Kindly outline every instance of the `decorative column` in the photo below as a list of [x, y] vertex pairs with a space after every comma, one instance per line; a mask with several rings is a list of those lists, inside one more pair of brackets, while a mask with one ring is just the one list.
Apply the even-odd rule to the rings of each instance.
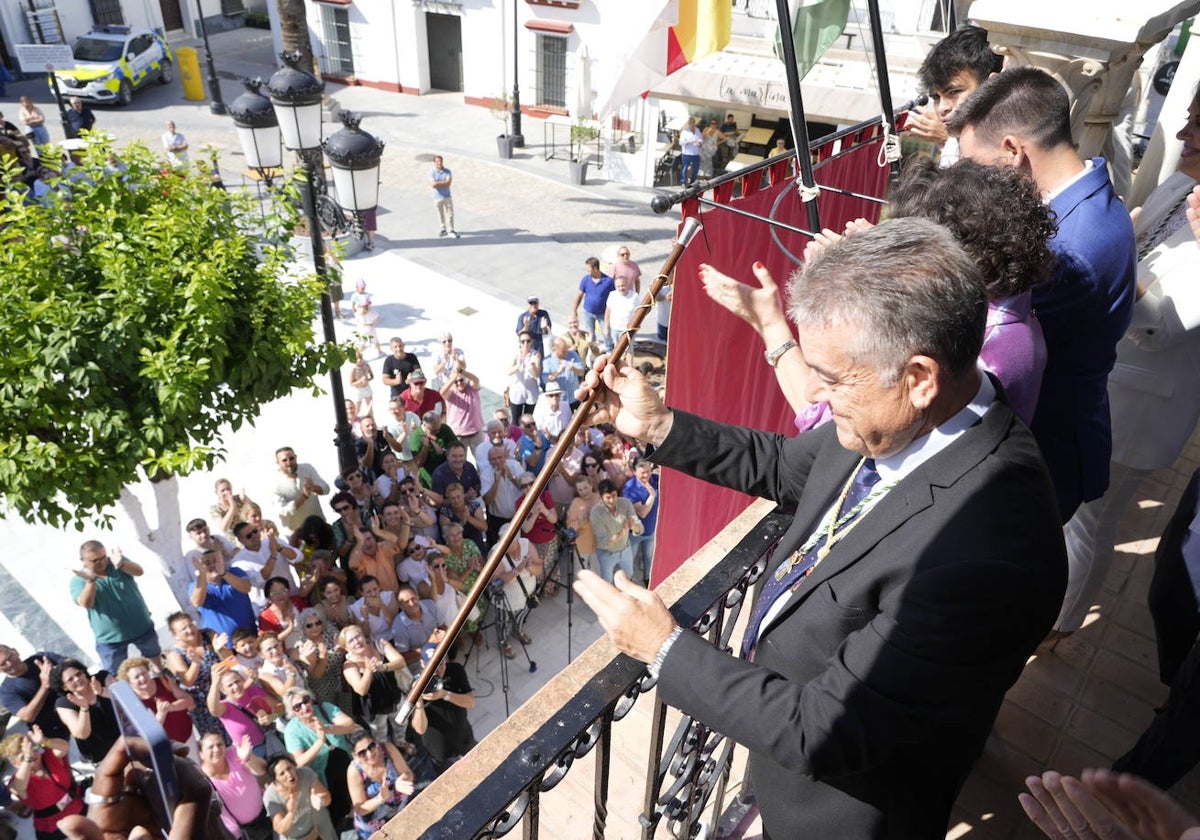
[[1065, 86], [1071, 98], [1072, 133], [1081, 156], [1090, 157], [1099, 154], [1147, 48], [1164, 39], [1175, 25], [1200, 10], [1200, 0], [1144, 0], [1135, 5], [1125, 0], [1015, 0], [975, 0], [970, 9], [970, 21], [988, 30], [991, 44], [1014, 65], [1032, 65], [1048, 71]]

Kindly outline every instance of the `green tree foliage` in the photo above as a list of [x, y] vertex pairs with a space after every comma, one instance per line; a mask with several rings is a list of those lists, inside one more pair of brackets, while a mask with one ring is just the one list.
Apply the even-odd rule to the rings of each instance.
[[133, 145], [116, 153], [99, 142], [89, 146], [80, 165], [49, 181], [54, 190], [32, 203], [7, 169], [0, 209], [0, 348], [0, 497], [10, 512], [55, 526], [96, 517], [117, 500], [123, 486], [146, 476], [156, 480], [211, 467], [221, 454], [217, 437], [222, 427], [254, 420], [262, 405], [300, 387], [314, 388], [314, 376], [343, 361], [343, 350], [314, 342], [313, 321], [322, 288], [317, 278], [286, 276], [286, 236], [295, 223], [295, 202], [284, 200], [267, 214], [247, 198], [214, 188], [205, 163], [190, 170], [170, 170], [145, 147]]

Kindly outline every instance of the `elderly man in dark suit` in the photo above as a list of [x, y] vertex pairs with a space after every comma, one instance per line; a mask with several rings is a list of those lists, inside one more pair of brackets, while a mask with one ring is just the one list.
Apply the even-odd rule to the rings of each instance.
[[659, 598], [618, 575], [615, 587], [584, 571], [576, 585], [621, 651], [650, 664], [663, 700], [746, 745], [767, 837], [913, 840], [944, 837], [952, 803], [984, 743], [1003, 697], [1056, 616], [1065, 586], [1065, 553], [1052, 486], [1033, 437], [1008, 406], [997, 382], [975, 367], [985, 322], [985, 295], [977, 270], [946, 230], [923, 219], [896, 219], [830, 247], [793, 279], [789, 297], [808, 374], [807, 397], [830, 404], [834, 422], [794, 438], [726, 426], [666, 408], [635, 369], [599, 363], [588, 381], [606, 385], [601, 414], [621, 431], [659, 446], [651, 459], [713, 482], [796, 506], [794, 521], [779, 543], [737, 659], [678, 626]]

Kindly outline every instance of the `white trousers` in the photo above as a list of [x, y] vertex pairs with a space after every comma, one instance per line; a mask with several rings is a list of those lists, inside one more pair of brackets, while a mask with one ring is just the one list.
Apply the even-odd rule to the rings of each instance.
[[1064, 528], [1064, 533], [1068, 557], [1068, 583], [1062, 609], [1055, 625], [1056, 630], [1073, 631], [1081, 628], [1089, 610], [1095, 604], [1114, 556], [1114, 546], [1119, 525], [1130, 506], [1143, 479], [1153, 471], [1132, 468], [1110, 461], [1110, 484], [1104, 496], [1080, 506]]

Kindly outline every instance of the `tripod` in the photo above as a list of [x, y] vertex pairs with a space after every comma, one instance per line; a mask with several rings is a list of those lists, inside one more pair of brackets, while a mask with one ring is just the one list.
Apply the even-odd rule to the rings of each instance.
[[[502, 587], [494, 584], [489, 587], [487, 594], [494, 611], [492, 621], [480, 627], [480, 631], [486, 630], [490, 625], [494, 630], [499, 658], [502, 691], [504, 695], [506, 716], [510, 713], [509, 704], [509, 696], [508, 657], [505, 652], [509, 645], [508, 640], [510, 633], [515, 637], [529, 665], [529, 673], [535, 673], [538, 665], [531, 658], [523, 636], [523, 625], [529, 611], [528, 606], [514, 612]], [[471, 656], [468, 650], [464, 663]]]
[[580, 568], [587, 568], [587, 565], [579, 554], [576, 543], [577, 532], [564, 527], [560, 532], [559, 548], [550, 566], [545, 569], [543, 578], [536, 590], [536, 595], [539, 600], [544, 599], [547, 586], [552, 582], [566, 590], [568, 626], [567, 639], [567, 652], [568, 664], [572, 661], [571, 645], [572, 641], [574, 591], [572, 586], [577, 563]]

